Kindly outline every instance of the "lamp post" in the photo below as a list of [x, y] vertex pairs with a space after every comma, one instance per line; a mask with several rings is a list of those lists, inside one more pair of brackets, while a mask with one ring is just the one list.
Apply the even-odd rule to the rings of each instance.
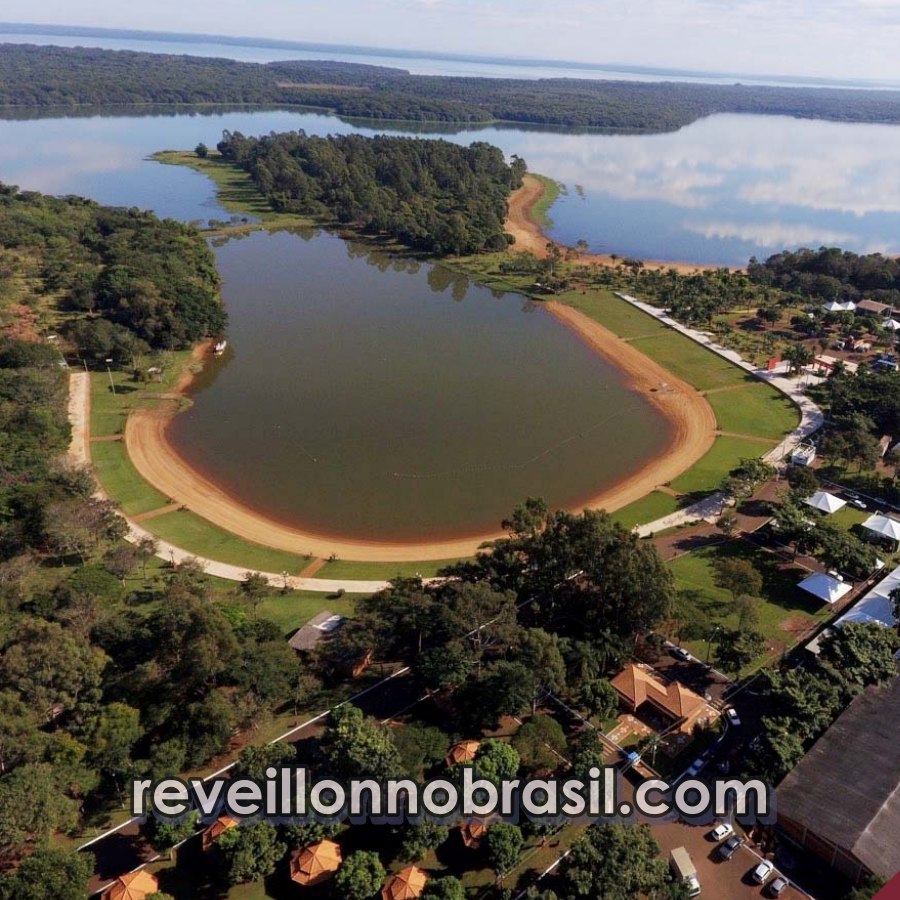
[[722, 630], [722, 625], [716, 625], [710, 633], [708, 637], [708, 641], [706, 657], [706, 662], [707, 668], [709, 665], [709, 661], [711, 653], [711, 647], [712, 641], [715, 636], [718, 632]]
[[114, 360], [110, 358], [105, 359], [110, 385], [111, 390], [114, 395], [116, 394], [116, 390], [112, 375], [110, 366], [113, 361]]

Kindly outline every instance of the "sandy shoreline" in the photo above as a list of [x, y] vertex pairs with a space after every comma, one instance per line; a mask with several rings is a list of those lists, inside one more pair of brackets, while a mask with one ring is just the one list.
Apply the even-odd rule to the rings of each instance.
[[[514, 251], [526, 251], [532, 253], [539, 258], [546, 258], [549, 238], [532, 216], [532, 209], [545, 193], [545, 187], [541, 180], [530, 174], [525, 174], [522, 187], [512, 194], [508, 202], [508, 213], [505, 230], [515, 238]], [[723, 266], [704, 266], [690, 263], [657, 261], [644, 261], [644, 268], [665, 271], [672, 269], [681, 274], [694, 274]], [[577, 262], [583, 265], [613, 268], [622, 263], [622, 256], [615, 260], [612, 256], [600, 254], [579, 254]]]
[[[193, 376], [187, 375], [160, 406], [133, 411], [126, 422], [125, 442], [130, 458], [142, 477], [167, 497], [214, 524], [245, 539], [280, 550], [326, 558], [334, 554], [341, 559], [386, 562], [439, 560], [472, 555], [481, 543], [502, 536], [501, 531], [457, 539], [399, 543], [330, 538], [273, 520], [236, 500], [182, 459], [167, 438], [168, 423], [179, 411], [179, 400], [189, 387]], [[630, 386], [648, 398], [670, 422], [674, 434], [670, 445], [663, 454], [623, 480], [587, 500], [580, 508], [605, 508], [611, 512], [637, 500], [678, 475], [704, 455], [714, 441], [715, 417], [705, 398], [631, 346], [577, 310], [555, 303], [546, 303], [547, 311], [624, 372]], [[198, 347], [194, 358], [200, 358], [209, 347]]]

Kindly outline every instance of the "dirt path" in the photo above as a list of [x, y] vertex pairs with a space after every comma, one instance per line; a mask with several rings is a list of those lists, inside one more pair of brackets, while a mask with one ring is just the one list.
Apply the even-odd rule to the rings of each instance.
[[[167, 425], [178, 410], [177, 401], [133, 412], [126, 424], [125, 439], [130, 458], [140, 474], [163, 494], [216, 525], [245, 539], [281, 550], [327, 559], [333, 554], [342, 559], [387, 562], [447, 559], [472, 555], [482, 542], [501, 536], [497, 532], [450, 540], [415, 543], [368, 542], [325, 537], [269, 518], [239, 502], [194, 469], [177, 454], [167, 439]], [[647, 357], [575, 309], [548, 302], [547, 310], [623, 371], [635, 388], [647, 396], [672, 423], [674, 434], [670, 448], [657, 459], [614, 486], [587, 500], [585, 508], [603, 508], [612, 511], [639, 499], [657, 486], [681, 474], [707, 451], [714, 441], [715, 419], [710, 407], [696, 391], [677, 379]], [[178, 386], [183, 391], [190, 382], [186, 379]]]
[[[545, 192], [544, 184], [533, 175], [525, 175], [522, 187], [512, 194], [508, 202], [508, 212], [505, 230], [515, 238], [514, 250], [533, 253], [539, 258], [547, 258], [547, 245], [550, 240], [532, 216], [532, 210]], [[709, 268], [694, 264], [658, 261], [644, 261], [644, 267], [648, 269], [665, 270], [673, 269], [682, 274], [693, 274]], [[578, 256], [578, 264], [611, 268], [621, 264], [623, 259], [601, 254], [584, 254]]]

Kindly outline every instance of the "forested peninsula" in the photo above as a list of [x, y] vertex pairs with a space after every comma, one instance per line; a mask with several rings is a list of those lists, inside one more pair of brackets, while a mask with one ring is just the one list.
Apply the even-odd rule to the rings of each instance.
[[410, 248], [441, 256], [469, 254], [506, 248], [511, 239], [504, 233], [507, 197], [521, 184], [527, 165], [516, 156], [508, 165], [501, 150], [481, 141], [465, 148], [442, 140], [421, 140], [384, 136], [369, 138], [356, 135], [313, 137], [301, 131], [255, 138], [227, 132], [217, 147], [223, 158], [245, 169], [277, 211], [326, 217], [373, 234], [390, 236]]
[[674, 130], [713, 113], [756, 113], [842, 121], [900, 123], [900, 92], [864, 90], [582, 80], [565, 78], [532, 80], [411, 75], [402, 69], [326, 61], [259, 64], [222, 59], [91, 49], [7, 44], [0, 46], [0, 107], [21, 110], [41, 108], [134, 104], [247, 104], [300, 105], [325, 109], [346, 117], [467, 124], [501, 121], [570, 127], [590, 127], [640, 132]]

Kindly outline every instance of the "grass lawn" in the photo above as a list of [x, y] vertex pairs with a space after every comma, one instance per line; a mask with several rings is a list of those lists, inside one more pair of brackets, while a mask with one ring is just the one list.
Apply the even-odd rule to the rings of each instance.
[[757, 457], [761, 455], [760, 451], [765, 449], [758, 440], [719, 436], [708, 453], [692, 467], [673, 481], [670, 487], [681, 493], [696, 493], [711, 492], [717, 489], [723, 479], [738, 463], [741, 458]]
[[754, 381], [739, 389], [709, 394], [707, 398], [715, 413], [720, 430], [739, 434], [759, 437], [779, 441], [797, 425], [800, 417], [797, 409], [787, 396], [763, 383]]
[[[624, 339], [659, 336], [668, 331], [667, 327], [640, 310], [615, 296], [611, 291], [594, 290], [584, 293], [573, 291], [560, 295], [559, 300], [579, 310]], [[687, 342], [687, 338], [680, 339]]]
[[310, 561], [301, 554], [295, 554], [268, 548], [242, 539], [210, 523], [190, 511], [179, 510], [148, 520], [144, 527], [161, 539], [202, 557], [246, 568], [250, 570], [277, 574], [286, 571], [296, 576]]
[[[286, 636], [305, 624], [316, 615], [325, 610], [349, 618], [355, 614], [356, 601], [364, 595], [345, 595], [341, 597], [331, 597], [320, 592], [293, 591], [287, 594], [278, 593], [262, 600], [257, 610], [258, 618], [271, 621], [278, 625]], [[229, 583], [235, 588], [235, 583]]]
[[544, 192], [538, 201], [531, 208], [531, 219], [546, 229], [554, 224], [549, 212], [551, 208], [564, 190], [564, 186], [555, 180], [541, 175], [532, 176], [541, 182], [544, 188]]
[[674, 330], [666, 329], [659, 335], [635, 338], [631, 344], [677, 376], [700, 390], [705, 390], [742, 384], [748, 379], [747, 373], [726, 360]]
[[826, 521], [830, 524], [849, 532], [855, 525], [860, 524], [872, 515], [872, 511], [864, 511], [856, 509], [848, 504], [836, 513], [827, 517]]
[[[667, 563], [675, 577], [677, 590], [694, 592], [698, 602], [706, 611], [712, 621], [727, 628], [737, 627], [737, 618], [731, 609], [731, 594], [715, 585], [716, 561], [731, 558], [742, 558], [752, 563], [762, 576], [763, 583], [757, 608], [759, 619], [757, 628], [767, 639], [767, 656], [780, 652], [796, 643], [796, 633], [815, 622], [823, 621], [830, 616], [830, 608], [797, 590], [797, 584], [809, 573], [800, 568], [778, 568], [781, 559], [745, 541], [731, 541], [692, 552]], [[706, 659], [707, 641], [701, 640], [684, 644], [701, 659]], [[758, 663], [751, 663], [748, 669], [755, 668]]]
[[326, 563], [317, 573], [315, 577], [325, 579], [389, 580], [395, 577], [412, 577], [419, 575], [426, 577], [434, 577], [444, 567], [460, 560], [455, 559], [428, 561], [395, 562], [389, 563], [341, 560]]
[[120, 505], [123, 511], [128, 515], [137, 515], [166, 506], [170, 501], [165, 495], [158, 491], [143, 479], [134, 467], [128, 455], [123, 441], [95, 442], [91, 444], [91, 458], [98, 479], [110, 498]]
[[678, 499], [669, 494], [659, 491], [654, 491], [642, 499], [626, 506], [611, 515], [614, 519], [629, 528], [639, 525], [647, 524], [676, 512], [680, 507]]

